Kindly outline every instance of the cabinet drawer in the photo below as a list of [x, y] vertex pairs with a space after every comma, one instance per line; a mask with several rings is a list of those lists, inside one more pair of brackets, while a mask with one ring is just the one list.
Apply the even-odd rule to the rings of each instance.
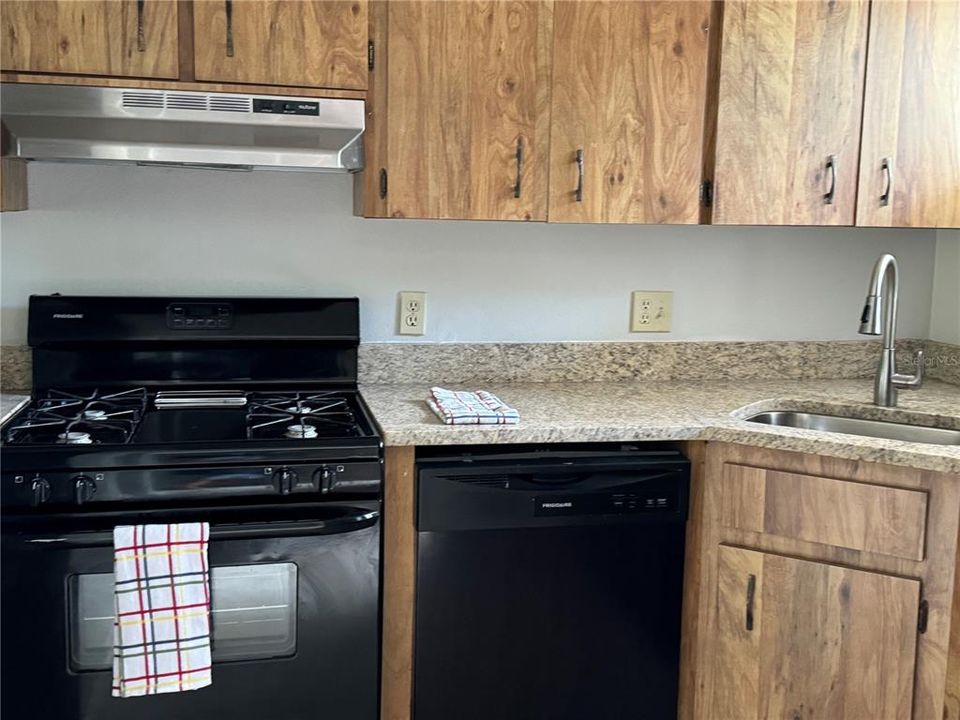
[[928, 493], [923, 492], [727, 463], [724, 467], [721, 506], [721, 523], [726, 527], [763, 533], [842, 548], [918, 561], [924, 560]]

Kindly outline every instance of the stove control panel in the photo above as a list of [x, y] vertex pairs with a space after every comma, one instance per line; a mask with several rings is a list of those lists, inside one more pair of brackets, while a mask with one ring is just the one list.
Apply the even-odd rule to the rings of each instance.
[[221, 500], [242, 497], [287, 495], [306, 496], [378, 496], [381, 488], [382, 466], [379, 460], [277, 465], [134, 468], [82, 471], [72, 470], [20, 473], [3, 473], [0, 477], [0, 491], [4, 506], [28, 507], [76, 505], [84, 506], [128, 502]]
[[168, 306], [166, 314], [167, 327], [174, 330], [230, 330], [233, 325], [233, 310], [229, 303], [186, 302], [188, 303], [173, 303]]

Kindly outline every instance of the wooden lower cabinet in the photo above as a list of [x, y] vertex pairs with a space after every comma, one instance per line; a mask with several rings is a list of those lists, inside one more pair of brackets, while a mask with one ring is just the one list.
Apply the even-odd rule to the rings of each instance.
[[708, 443], [694, 469], [684, 614], [685, 621], [681, 719], [686, 720], [960, 720], [960, 627], [951, 619], [960, 616], [957, 549], [960, 530], [960, 476], [920, 470], [735, 445]]
[[713, 691], [709, 702], [711, 718], [737, 720], [752, 718], [886, 718], [904, 720], [911, 718], [920, 581], [721, 545], [718, 555], [717, 612]]

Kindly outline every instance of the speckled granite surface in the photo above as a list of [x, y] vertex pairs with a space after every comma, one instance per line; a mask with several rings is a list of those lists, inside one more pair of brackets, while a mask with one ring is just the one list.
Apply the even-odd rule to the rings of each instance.
[[4, 424], [23, 404], [29, 400], [29, 396], [22, 394], [0, 393], [0, 425]]
[[363, 384], [362, 392], [383, 432], [387, 445], [420, 445], [705, 439], [740, 443], [949, 472], [960, 473], [960, 446], [929, 445], [755, 424], [741, 419], [743, 415], [768, 409], [805, 410], [960, 428], [960, 387], [934, 380], [918, 391], [901, 393], [900, 407], [892, 410], [872, 406], [872, 381], [868, 379], [833, 380], [735, 380], [644, 382], [489, 383], [485, 386], [521, 412], [521, 424], [514, 426], [445, 426], [426, 407], [427, 384]]
[[30, 348], [26, 346], [2, 345], [0, 349], [0, 387], [7, 391], [24, 390], [31, 388], [31, 376], [32, 366]]
[[[575, 382], [647, 379], [670, 380], [849, 378], [869, 377], [875, 371], [879, 354], [879, 341], [726, 342], [499, 343], [445, 344], [396, 343], [364, 344], [360, 347], [360, 379], [362, 383], [553, 382]], [[907, 368], [915, 349], [923, 346], [923, 341], [905, 340], [899, 343], [901, 366]]]
[[927, 370], [930, 377], [942, 380], [953, 384], [960, 385], [960, 346], [936, 341], [928, 340], [925, 344]]

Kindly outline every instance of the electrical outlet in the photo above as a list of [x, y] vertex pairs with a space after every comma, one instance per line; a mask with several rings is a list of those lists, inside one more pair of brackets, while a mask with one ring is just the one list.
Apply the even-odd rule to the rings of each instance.
[[634, 291], [632, 295], [631, 310], [631, 332], [670, 332], [672, 327], [672, 291]]
[[426, 292], [405, 291], [399, 293], [398, 312], [399, 335], [424, 335], [426, 310]]

